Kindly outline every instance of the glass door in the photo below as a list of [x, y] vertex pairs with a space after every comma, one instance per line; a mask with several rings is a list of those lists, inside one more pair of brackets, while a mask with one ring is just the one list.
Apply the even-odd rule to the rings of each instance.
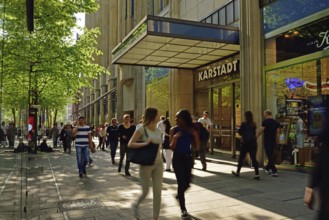
[[241, 124], [240, 86], [238, 83], [231, 83], [233, 84], [226, 85], [219, 87], [212, 88], [211, 92], [212, 120], [213, 124], [213, 129], [211, 141], [212, 145], [212, 154], [213, 152], [213, 148], [215, 148], [221, 152], [226, 153], [230, 153], [234, 158], [236, 154], [236, 128]]

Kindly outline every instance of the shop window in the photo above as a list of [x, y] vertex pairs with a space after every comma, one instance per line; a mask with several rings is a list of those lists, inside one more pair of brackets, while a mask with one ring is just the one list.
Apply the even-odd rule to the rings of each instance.
[[207, 17], [209, 18], [206, 18], [206, 23], [212, 23], [211, 17]]
[[[287, 110], [286, 101], [288, 99], [307, 100], [310, 96], [325, 95], [329, 95], [329, 57], [316, 60], [310, 61], [303, 63], [293, 65], [274, 70], [271, 70], [266, 73], [266, 106], [270, 109], [276, 114], [282, 115], [283, 114], [288, 114]], [[293, 113], [289, 112], [290, 115], [298, 115], [298, 112]]]
[[234, 21], [234, 13], [233, 6], [233, 2], [229, 3], [226, 7], [227, 19], [227, 24], [232, 24]]
[[277, 0], [263, 7], [263, 19], [264, 33], [268, 33], [274, 30], [299, 20], [316, 13], [324, 10], [329, 9], [329, 0], [288, 0], [290, 1], [284, 0]]
[[238, 21], [239, 19], [240, 14], [239, 13], [239, 0], [234, 0], [234, 21]]
[[219, 12], [219, 24], [222, 25], [226, 25], [226, 13], [225, 8], [222, 8]]
[[212, 16], [212, 23], [214, 24], [218, 24], [218, 12], [215, 12]]
[[266, 40], [265, 45], [266, 65], [274, 64], [283, 61], [299, 57], [305, 55], [314, 53], [320, 51], [326, 50], [329, 46], [328, 38], [329, 32], [329, 17], [322, 19], [317, 21], [288, 31], [287, 32]]

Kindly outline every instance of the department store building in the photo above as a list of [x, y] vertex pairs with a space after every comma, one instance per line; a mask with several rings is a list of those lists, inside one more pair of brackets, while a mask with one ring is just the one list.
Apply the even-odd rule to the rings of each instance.
[[[100, 58], [102, 65], [108, 66], [112, 75], [101, 78], [95, 88], [101, 90], [103, 84], [104, 91], [99, 93], [98, 98], [105, 94], [115, 94], [116, 103], [111, 102], [114, 98], [109, 99], [101, 104], [98, 112], [106, 116], [94, 115], [97, 104], [97, 92], [90, 90], [83, 97], [79, 114], [87, 114], [89, 122], [97, 124], [105, 121], [105, 116], [121, 118], [123, 113], [129, 113], [136, 119], [140, 118], [146, 106], [145, 95], [145, 66], [154, 67], [169, 68], [168, 83], [169, 100], [167, 112], [173, 124], [176, 112], [183, 107], [198, 117], [204, 110], [209, 111], [214, 126], [211, 142], [212, 148], [235, 156], [237, 150], [236, 129], [241, 123], [243, 112], [250, 110], [254, 113], [255, 120], [260, 127], [264, 109], [271, 109], [275, 115], [280, 113], [280, 99], [304, 89], [291, 89], [287, 86], [290, 79], [299, 78], [312, 89], [302, 94], [309, 95], [320, 91], [324, 94], [328, 93], [329, 67], [329, 29], [328, 25], [329, 3], [325, 0], [290, 1], [280, 0], [269, 1], [247, 0], [172, 0], [164, 1], [148, 0], [134, 1], [100, 1], [100, 8], [98, 12], [87, 16], [86, 23], [89, 27], [99, 26], [103, 35], [99, 38], [99, 47], [105, 54]], [[263, 148], [258, 148], [258, 159], [263, 159]]]

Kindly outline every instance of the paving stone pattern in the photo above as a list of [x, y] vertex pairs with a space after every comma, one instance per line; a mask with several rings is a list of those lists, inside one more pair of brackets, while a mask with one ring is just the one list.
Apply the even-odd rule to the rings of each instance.
[[[106, 220], [113, 219], [117, 220], [134, 219], [131, 206], [140, 193], [140, 186], [138, 182], [138, 166], [131, 164], [131, 178], [117, 172], [117, 165], [111, 165], [109, 152], [98, 151], [92, 155], [95, 164], [87, 168], [87, 177], [79, 179], [76, 166], [75, 151], [70, 155], [62, 152], [30, 154], [24, 153], [15, 154], [0, 148], [0, 220], [23, 219], [56, 219], [75, 220], [81, 219]], [[279, 170], [279, 177], [275, 178], [262, 173], [260, 181], [253, 180], [253, 170], [247, 167], [242, 168], [241, 177], [237, 178], [231, 175], [231, 170], [236, 170], [236, 162], [216, 152], [215, 155], [208, 155], [208, 171], [202, 171], [201, 163], [197, 160], [193, 172], [194, 178], [190, 189], [186, 194], [186, 203], [191, 219], [211, 220], [216, 219], [234, 220], [273, 219], [288, 219], [307, 220], [315, 218], [316, 213], [306, 208], [303, 203], [303, 194], [308, 175], [303, 173]], [[180, 213], [179, 206], [174, 198], [177, 188], [174, 172], [164, 172], [161, 213], [159, 219], [166, 219], [171, 220], [180, 219]], [[152, 190], [150, 190], [149, 195], [140, 207], [140, 219], [152, 219]]]

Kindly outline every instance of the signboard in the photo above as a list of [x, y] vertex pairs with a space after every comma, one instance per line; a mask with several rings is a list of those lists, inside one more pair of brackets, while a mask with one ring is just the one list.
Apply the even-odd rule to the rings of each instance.
[[232, 60], [234, 61], [224, 63], [216, 66], [199, 71], [199, 75], [198, 81], [201, 81], [223, 76], [232, 74], [240, 72], [239, 71], [239, 60]]
[[287, 32], [281, 35], [276, 38], [277, 62], [279, 62], [309, 54], [320, 51], [327, 50], [329, 49], [329, 17], [321, 20], [293, 30]]

